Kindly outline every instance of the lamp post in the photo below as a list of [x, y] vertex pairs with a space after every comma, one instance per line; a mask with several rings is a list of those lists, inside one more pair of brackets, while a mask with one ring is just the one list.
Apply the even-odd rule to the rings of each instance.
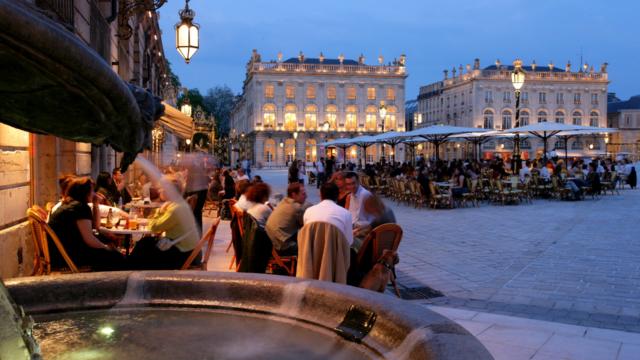
[[[384, 101], [381, 101], [379, 108], [379, 113], [381, 120], [380, 129], [381, 127], [381, 132], [384, 133], [385, 127], [385, 122], [387, 111]], [[384, 163], [385, 159], [385, 151], [384, 147], [385, 145], [383, 142], [382, 147], [382, 160]]]
[[[511, 75], [512, 84], [515, 90], [515, 128], [519, 127], [519, 116], [520, 108], [519, 110], [521, 89], [523, 87], [525, 80], [525, 73], [522, 67], [522, 61], [518, 59], [514, 61], [514, 69]], [[515, 132], [514, 143], [512, 167], [514, 175], [518, 174], [521, 166], [520, 153], [520, 137], [518, 132]]]
[[189, 0], [185, 0], [185, 8], [179, 11], [181, 22], [175, 25], [176, 39], [176, 49], [185, 60], [188, 65], [190, 60], [199, 48], [199, 25], [192, 22], [195, 16], [195, 12], [189, 8]]
[[295, 162], [296, 158], [297, 140], [298, 136], [298, 132], [293, 132], [292, 137], [293, 135], [294, 142], [293, 155], [293, 159]]
[[186, 139], [185, 144], [186, 142], [188, 152], [191, 152], [192, 147], [191, 149], [192, 140], [190, 139]]

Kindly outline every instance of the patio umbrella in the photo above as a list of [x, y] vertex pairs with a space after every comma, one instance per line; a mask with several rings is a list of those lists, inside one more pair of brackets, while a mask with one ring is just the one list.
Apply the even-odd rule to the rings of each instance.
[[450, 136], [450, 139], [462, 139], [466, 141], [471, 142], [474, 146], [474, 151], [476, 160], [479, 160], [480, 156], [480, 146], [494, 137], [498, 137], [500, 135], [506, 135], [502, 133], [497, 131], [484, 131], [480, 132], [476, 131], [475, 132], [459, 134]]
[[503, 133], [528, 133], [542, 139], [544, 147], [544, 155], [543, 157], [546, 164], [547, 158], [547, 143], [549, 138], [563, 131], [571, 131], [580, 130], [583, 126], [552, 122], [542, 122], [529, 125], [504, 130]]
[[415, 137], [413, 138], [403, 139], [402, 142], [403, 143], [411, 148], [412, 159], [411, 161], [412, 165], [415, 165], [415, 147], [419, 144], [426, 141], [423, 138], [419, 137]]
[[447, 125], [435, 125], [427, 127], [421, 128], [401, 134], [403, 138], [407, 138], [420, 137], [434, 144], [436, 152], [436, 160], [439, 160], [439, 146], [442, 144], [447, 142], [450, 136], [458, 134], [477, 132], [490, 131], [478, 128], [460, 127]]
[[343, 150], [343, 162], [346, 163], [347, 156], [346, 155], [346, 149], [352, 145], [353, 144], [349, 141], [353, 140], [349, 138], [341, 138], [326, 142], [320, 145], [327, 147], [336, 147]]
[[376, 142], [386, 144], [392, 146], [393, 156], [392, 154], [393, 159], [392, 162], [395, 162], [395, 146], [402, 142], [406, 139], [403, 138], [404, 132], [397, 132], [393, 131], [391, 132], [387, 132], [377, 135], [373, 136]]
[[563, 131], [555, 135], [564, 141], [565, 162], [565, 166], [569, 165], [568, 164], [568, 140], [574, 137], [585, 135], [605, 133], [617, 132], [618, 130], [614, 128], [603, 128], [587, 126], [580, 126], [580, 129], [569, 131]]
[[367, 135], [363, 135], [365, 136], [361, 136], [354, 138], [348, 140], [350, 140], [349, 144], [355, 145], [361, 147], [363, 150], [364, 162], [362, 162], [362, 168], [366, 162], [366, 149], [370, 146], [376, 143], [375, 137]]

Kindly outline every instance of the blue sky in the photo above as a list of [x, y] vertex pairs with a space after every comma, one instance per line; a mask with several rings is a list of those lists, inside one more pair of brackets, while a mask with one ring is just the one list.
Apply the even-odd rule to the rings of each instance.
[[539, 66], [552, 62], [562, 68], [569, 59], [575, 68], [579, 65], [581, 52], [585, 63], [594, 64], [597, 71], [603, 62], [609, 62], [609, 90], [624, 98], [640, 93], [640, 28], [637, 16], [640, 11], [640, 0], [544, 0], [532, 1], [510, 0], [404, 1], [324, 0], [320, 1], [192, 0], [189, 5], [196, 11], [196, 21], [201, 27], [200, 49], [189, 65], [185, 64], [175, 49], [174, 25], [179, 21], [178, 10], [184, 7], [184, 0], [171, 0], [159, 10], [166, 56], [185, 86], [205, 90], [216, 85], [227, 85], [237, 92], [241, 91], [246, 65], [253, 48], [257, 48], [264, 61], [274, 59], [280, 50], [286, 58], [296, 56], [302, 50], [307, 57], [317, 57], [321, 50], [327, 58], [336, 58], [341, 52], [348, 58], [356, 59], [362, 52], [367, 63], [376, 64], [378, 55], [383, 55], [386, 62], [405, 52], [409, 76], [406, 83], [406, 99], [416, 98], [420, 86], [442, 79], [442, 69], [473, 63], [474, 58], [480, 58], [482, 67], [490, 65], [497, 59], [508, 64], [520, 57], [527, 65], [534, 59]]

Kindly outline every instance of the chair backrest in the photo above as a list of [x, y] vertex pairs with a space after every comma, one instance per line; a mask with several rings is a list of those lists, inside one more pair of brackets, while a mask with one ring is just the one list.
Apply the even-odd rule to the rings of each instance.
[[439, 194], [438, 190], [433, 181], [429, 181], [429, 190], [432, 196], [433, 195], [437, 195]]
[[388, 223], [377, 226], [369, 233], [363, 242], [357, 255], [357, 265], [366, 271], [376, 263], [385, 250], [397, 251], [403, 235], [402, 229], [398, 224]]
[[206, 271], [208, 261], [211, 255], [212, 249], [214, 244], [215, 234], [218, 226], [220, 222], [220, 216], [214, 219], [212, 224], [210, 228], [203, 236], [192, 251], [189, 257], [182, 266], [181, 270], [185, 270], [189, 268], [197, 256], [201, 255], [201, 251], [205, 244], [207, 244], [206, 251], [203, 258], [201, 262], [201, 269]]
[[34, 251], [33, 269], [30, 276], [41, 275], [50, 271], [50, 264], [48, 250], [46, 240], [46, 234], [38, 222], [39, 219], [45, 219], [47, 214], [39, 206], [35, 205], [27, 210], [27, 214], [31, 228]]
[[347, 273], [350, 263], [350, 254], [349, 245], [343, 232], [334, 225], [326, 222], [314, 222], [303, 225], [298, 234], [298, 261], [296, 271], [296, 277], [320, 280], [346, 284], [347, 277]]
[[79, 271], [77, 267], [68, 255], [57, 235], [55, 233], [46, 222], [42, 215], [40, 210], [28, 209], [27, 214], [34, 230], [39, 234], [38, 238], [40, 242], [42, 252], [45, 262], [45, 274], [50, 273], [50, 256], [48, 248], [47, 234], [53, 242], [57, 249], [69, 268], [74, 273], [78, 273]]

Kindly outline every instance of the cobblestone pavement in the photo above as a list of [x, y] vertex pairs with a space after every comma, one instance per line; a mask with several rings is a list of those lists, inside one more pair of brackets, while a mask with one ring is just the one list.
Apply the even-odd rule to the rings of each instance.
[[[442, 292], [445, 296], [417, 302], [424, 303], [594, 327], [640, 332], [640, 242], [638, 236], [640, 225], [640, 191], [627, 189], [616, 195], [603, 196], [599, 199], [574, 202], [551, 200], [536, 200], [533, 204], [500, 206], [482, 204], [480, 208], [466, 208], [447, 210], [415, 209], [409, 206], [395, 204], [387, 199], [405, 233], [399, 251], [401, 261], [397, 268], [399, 285], [407, 289], [430, 287]], [[283, 170], [254, 171], [273, 187], [274, 192], [285, 193], [287, 173]], [[308, 187], [309, 201], [318, 202], [318, 194], [316, 190]]]

